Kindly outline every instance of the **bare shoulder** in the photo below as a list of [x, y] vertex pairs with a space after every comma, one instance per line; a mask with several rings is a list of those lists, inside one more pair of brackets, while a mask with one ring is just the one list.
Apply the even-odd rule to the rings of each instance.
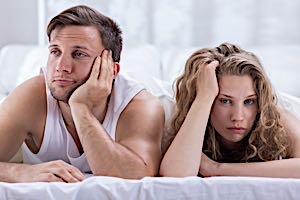
[[128, 109], [134, 109], [140, 106], [147, 106], [148, 109], [143, 108], [142, 110], [146, 110], [146, 112], [149, 108], [149, 111], [153, 110], [155, 111], [163, 109], [163, 108], [162, 104], [158, 98], [147, 91], [145, 90], [143, 90], [137, 94], [131, 101], [128, 105]]
[[[157, 132], [150, 130], [156, 130], [159, 132], [163, 132], [164, 118], [164, 109], [162, 104], [158, 98], [145, 90], [143, 90], [136, 95], [130, 102], [121, 114], [118, 124], [118, 128], [125, 129], [134, 129], [140, 131], [132, 131], [140, 134], [144, 133], [150, 136], [152, 134], [157, 134]], [[120, 130], [120, 132], [124, 132], [124, 130]], [[161, 134], [163, 133], [159, 133], [159, 135]]]
[[7, 96], [7, 97], [0, 105], [0, 144], [1, 148], [0, 155], [0, 161], [8, 161], [18, 150], [21, 144], [22, 144], [29, 134], [31, 134], [40, 142], [43, 135], [43, 130], [45, 122], [46, 111], [45, 86], [45, 82], [43, 77], [38, 76], [31, 79], [25, 82], [19, 86]]
[[1, 105], [0, 110], [10, 116], [14, 116], [15, 119], [21, 120], [20, 122], [26, 121], [26, 123], [30, 124], [30, 121], [34, 121], [36, 119], [40, 119], [42, 113], [45, 113], [46, 109], [45, 81], [43, 76], [41, 75], [32, 78], [26, 81], [17, 87], [10, 93]]
[[124, 112], [124, 114], [136, 115], [140, 117], [146, 117], [141, 119], [144, 121], [147, 121], [155, 118], [158, 117], [164, 116], [164, 110], [162, 104], [158, 98], [147, 91], [143, 90], [134, 97], [130, 102], [123, 112]]
[[279, 110], [281, 118], [282, 123], [287, 133], [288, 138], [289, 136], [289, 140], [291, 143], [291, 145], [290, 145], [292, 157], [300, 157], [300, 119], [297, 118], [294, 114], [287, 110], [283, 108], [279, 108]]

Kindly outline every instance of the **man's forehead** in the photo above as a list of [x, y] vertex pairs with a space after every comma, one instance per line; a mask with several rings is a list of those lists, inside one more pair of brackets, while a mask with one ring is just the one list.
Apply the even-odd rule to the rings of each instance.
[[102, 40], [100, 38], [100, 36], [96, 28], [91, 26], [66, 26], [66, 27], [54, 29], [51, 34], [51, 41], [55, 40], [64, 39], [72, 39], [85, 41], [93, 40], [95, 43], [98, 39], [98, 41]]

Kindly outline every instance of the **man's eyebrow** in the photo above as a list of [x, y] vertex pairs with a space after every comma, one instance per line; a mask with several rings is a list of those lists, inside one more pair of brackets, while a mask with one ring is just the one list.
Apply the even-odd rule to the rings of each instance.
[[50, 44], [48, 48], [57, 47], [59, 46], [55, 44]]
[[[88, 47], [77, 45], [71, 47], [74, 49], [79, 49], [86, 50], [90, 51], [90, 49], [86, 48]], [[48, 48], [52, 48], [59, 47], [59, 45], [55, 44], [51, 44], [51, 46], [50, 44]]]
[[88, 48], [83, 46], [76, 45], [71, 48], [77, 49], [79, 49], [90, 50]]

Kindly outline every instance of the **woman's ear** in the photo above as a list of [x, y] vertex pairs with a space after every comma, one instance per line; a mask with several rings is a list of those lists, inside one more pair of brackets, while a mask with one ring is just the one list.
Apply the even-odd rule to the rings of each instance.
[[114, 67], [114, 79], [115, 79], [120, 70], [120, 64], [117, 62], [115, 62]]

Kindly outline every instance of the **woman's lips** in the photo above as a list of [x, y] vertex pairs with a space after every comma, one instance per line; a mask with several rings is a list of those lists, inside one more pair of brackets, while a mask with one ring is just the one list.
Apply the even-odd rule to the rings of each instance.
[[226, 128], [229, 130], [235, 133], [236, 133], [240, 134], [245, 132], [246, 129], [242, 127], [228, 127], [230, 128]]

